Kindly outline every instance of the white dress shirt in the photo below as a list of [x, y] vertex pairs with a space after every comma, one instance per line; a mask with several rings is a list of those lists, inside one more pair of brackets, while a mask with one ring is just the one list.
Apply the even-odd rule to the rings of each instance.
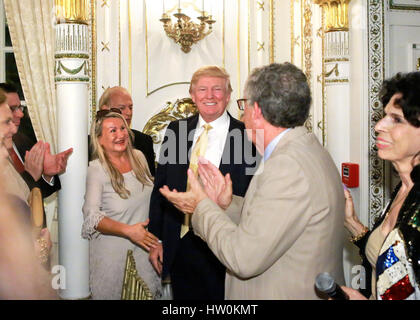
[[[220, 117], [213, 121], [207, 124], [211, 125], [212, 129], [208, 131], [208, 142], [206, 152], [204, 157], [217, 167], [219, 167], [223, 153], [228, 132], [230, 123], [230, 119], [226, 111], [220, 116]], [[200, 114], [194, 137], [191, 151], [193, 149], [195, 144], [198, 138], [204, 130], [204, 126], [206, 123]]]

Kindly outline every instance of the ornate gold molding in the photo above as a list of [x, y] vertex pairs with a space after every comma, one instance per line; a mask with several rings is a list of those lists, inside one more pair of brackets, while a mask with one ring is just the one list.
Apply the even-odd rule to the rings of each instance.
[[312, 47], [313, 41], [312, 36], [312, 10], [310, 0], [303, 0], [303, 16], [304, 20], [303, 33], [304, 38], [303, 41], [303, 47], [304, 69], [305, 75], [310, 83], [312, 79]]
[[349, 31], [348, 9], [348, 5], [351, 0], [314, 0], [314, 3], [319, 5], [325, 10], [326, 18], [325, 28], [325, 32], [340, 31]]
[[89, 24], [89, 7], [88, 0], [55, 0], [55, 6], [56, 20], [57, 24], [68, 23]]
[[97, 28], [96, 17], [96, 0], [90, 0], [90, 13], [91, 25], [90, 23], [91, 31], [91, 46], [90, 50], [91, 58], [91, 119], [94, 119], [96, 112], [97, 83], [96, 82], [97, 78], [96, 74], [97, 70], [97, 54], [96, 50], [97, 46], [97, 37], [96, 32]]
[[151, 136], [153, 140], [154, 144], [160, 144], [163, 138], [162, 133], [166, 130], [164, 130], [171, 121], [173, 121], [186, 118], [195, 114], [199, 111], [191, 98], [178, 99], [175, 103], [168, 102], [162, 111], [161, 111], [150, 119], [146, 124], [143, 130], [143, 132]]

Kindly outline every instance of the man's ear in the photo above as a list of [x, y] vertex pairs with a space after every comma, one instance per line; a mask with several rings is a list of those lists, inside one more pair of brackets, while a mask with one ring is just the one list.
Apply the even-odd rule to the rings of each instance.
[[260, 106], [259, 108], [258, 102], [254, 102], [252, 115], [253, 115], [253, 119], [255, 120], [259, 120], [262, 116], [262, 112]]

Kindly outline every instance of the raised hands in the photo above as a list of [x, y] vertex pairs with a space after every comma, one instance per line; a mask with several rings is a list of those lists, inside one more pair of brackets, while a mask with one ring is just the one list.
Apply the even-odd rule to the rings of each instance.
[[232, 200], [232, 183], [229, 173], [224, 177], [218, 168], [204, 158], [200, 157], [198, 171], [202, 184], [198, 180], [190, 169], [188, 171], [188, 180], [191, 187], [188, 192], [179, 192], [175, 189], [171, 191], [166, 185], [159, 189], [160, 191], [176, 208], [185, 213], [192, 214], [194, 211], [198, 203], [205, 198], [208, 197], [223, 209], [226, 209], [230, 204]]
[[345, 204], [345, 210], [344, 225], [348, 231], [353, 235], [351, 236], [357, 236], [367, 231], [367, 227], [364, 226], [360, 221], [355, 211], [354, 206], [353, 200], [352, 196], [350, 192], [347, 188], [344, 188]]
[[43, 141], [39, 141], [30, 149], [32, 150], [26, 152], [25, 159], [25, 170], [32, 175], [35, 181], [38, 181], [43, 174], [46, 180], [50, 181], [53, 176], [55, 175], [64, 173], [66, 169], [68, 159], [73, 150], [72, 148], [62, 152], [55, 155], [52, 155], [50, 151], [50, 147], [49, 143], [44, 143]]
[[39, 141], [28, 151], [26, 151], [24, 165], [26, 171], [32, 176], [35, 181], [38, 181], [43, 173], [44, 165], [44, 161], [46, 149], [44, 142]]
[[49, 143], [45, 143], [46, 146], [43, 167], [43, 174], [51, 177], [55, 175], [64, 173], [66, 169], [67, 163], [67, 161], [69, 157], [73, 151], [73, 149], [71, 148], [55, 155], [52, 155], [50, 151], [50, 147]]
[[199, 160], [199, 166], [198, 171], [203, 185], [206, 193], [208, 197], [221, 207], [222, 209], [226, 209], [230, 204], [232, 200], [232, 183], [229, 172], [224, 177], [218, 168], [204, 158], [200, 157]]
[[171, 191], [166, 185], [158, 190], [179, 210], [185, 213], [189, 214], [193, 213], [198, 203], [202, 200], [207, 197], [207, 196], [200, 183], [195, 175], [191, 169], [188, 169], [188, 180], [190, 184], [191, 188], [188, 192], [179, 192], [175, 189]]

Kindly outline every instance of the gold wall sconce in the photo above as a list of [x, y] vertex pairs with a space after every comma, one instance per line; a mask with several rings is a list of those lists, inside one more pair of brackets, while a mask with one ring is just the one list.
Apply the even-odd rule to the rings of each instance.
[[178, 0], [178, 6], [177, 13], [172, 15], [177, 19], [173, 22], [169, 15], [163, 10], [162, 18], [159, 20], [163, 23], [163, 27], [168, 37], [174, 40], [174, 42], [181, 46], [181, 50], [185, 53], [190, 53], [192, 45], [197, 43], [212, 32], [212, 25], [217, 21], [213, 20], [211, 13], [209, 16], [204, 10], [204, 0], [203, 0], [202, 5], [201, 16], [198, 16], [199, 23], [193, 22], [189, 16], [182, 12], [181, 7], [181, 2]]

